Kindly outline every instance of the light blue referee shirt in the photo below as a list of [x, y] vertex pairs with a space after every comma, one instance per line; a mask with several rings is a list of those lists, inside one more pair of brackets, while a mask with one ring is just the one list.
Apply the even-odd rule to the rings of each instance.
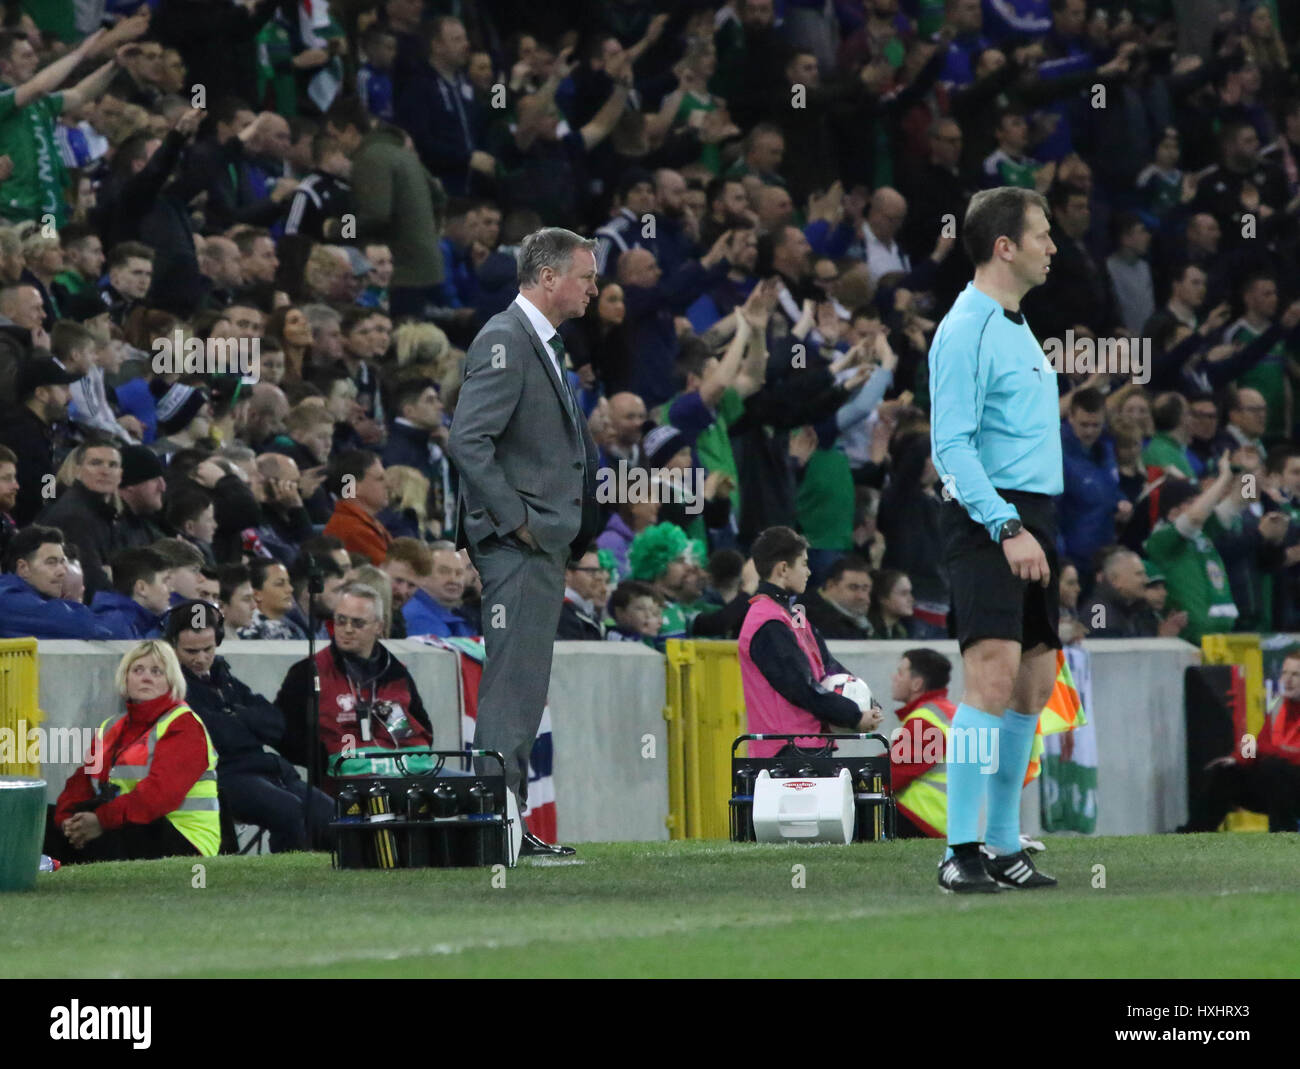
[[1064, 492], [1057, 375], [1021, 314], [1009, 312], [970, 282], [937, 328], [929, 353], [932, 460], [947, 493], [965, 507], [970, 516], [985, 527], [995, 541], [1005, 521], [1020, 515], [998, 492], [999, 488], [1056, 496]]

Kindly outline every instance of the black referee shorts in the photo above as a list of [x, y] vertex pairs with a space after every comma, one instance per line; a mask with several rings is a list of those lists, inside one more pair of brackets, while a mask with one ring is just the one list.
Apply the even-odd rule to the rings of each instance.
[[945, 565], [949, 576], [951, 607], [948, 618], [950, 636], [958, 639], [962, 652], [980, 639], [993, 638], [1019, 642], [1025, 651], [1040, 645], [1059, 649], [1059, 564], [1056, 546], [1057, 532], [1055, 502], [1049, 495], [998, 489], [998, 493], [1018, 510], [1023, 526], [1039, 540], [1051, 570], [1048, 587], [1015, 577], [999, 543], [992, 540], [984, 527], [971, 519], [965, 508], [953, 499], [942, 504], [940, 523]]

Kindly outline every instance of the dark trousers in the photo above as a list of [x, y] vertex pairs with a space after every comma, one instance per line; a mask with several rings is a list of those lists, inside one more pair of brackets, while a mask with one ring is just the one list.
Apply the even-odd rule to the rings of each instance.
[[1184, 830], [1191, 832], [1207, 832], [1216, 830], [1234, 805], [1268, 815], [1270, 832], [1295, 832], [1300, 821], [1300, 767], [1279, 758], [1266, 756], [1254, 761], [1215, 766], [1207, 771], [1204, 792], [1191, 802], [1191, 818]]
[[219, 773], [222, 810], [236, 822], [257, 825], [269, 830], [271, 853], [309, 849], [328, 851], [331, 846], [331, 833], [328, 826], [334, 816], [334, 803], [322, 791], [310, 788], [285, 761], [278, 775]]
[[148, 860], [177, 856], [199, 856], [199, 850], [164, 817], [147, 825], [127, 824], [118, 829], [105, 831], [101, 836], [80, 849], [73, 848], [60, 828], [56, 827], [53, 820], [54, 808], [49, 806], [43, 853], [67, 865], [99, 861]]

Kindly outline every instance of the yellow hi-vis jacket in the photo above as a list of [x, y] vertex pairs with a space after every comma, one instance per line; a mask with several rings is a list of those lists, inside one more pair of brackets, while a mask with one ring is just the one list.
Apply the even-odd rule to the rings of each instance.
[[[896, 803], [912, 822], [925, 830], [930, 830], [935, 837], [946, 837], [947, 783], [946, 762], [941, 760], [909, 783], [896, 797]], [[948, 719], [929, 702], [915, 708], [903, 718], [903, 725], [916, 718], [940, 729], [943, 739], [941, 754], [946, 754], [950, 724]]]
[[[220, 822], [216, 771], [217, 755], [202, 719], [186, 704], [182, 703], [157, 719], [144, 739], [132, 744], [118, 756], [118, 763], [109, 769], [108, 782], [117, 786], [123, 795], [128, 794], [150, 774], [157, 741], [180, 715], [190, 713], [203, 728], [209, 765], [190, 788], [180, 806], [166, 815], [167, 820], [204, 856], [217, 856], [220, 844]], [[111, 752], [111, 742], [128, 715], [124, 713], [104, 721], [99, 730], [105, 753]]]

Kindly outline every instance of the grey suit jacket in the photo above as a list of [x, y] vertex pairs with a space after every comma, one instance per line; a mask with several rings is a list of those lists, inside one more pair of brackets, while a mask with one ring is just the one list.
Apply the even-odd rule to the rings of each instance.
[[486, 323], [467, 351], [463, 379], [450, 430], [448, 452], [459, 473], [456, 544], [460, 547], [474, 546], [493, 535], [503, 538], [526, 523], [542, 549], [554, 553], [566, 547], [579, 551], [597, 534], [598, 518], [595, 500], [596, 448], [575, 399], [572, 407], [578, 418], [572, 418], [560, 392], [569, 390], [568, 383], [557, 377], [551, 356], [536, 336], [522, 310], [514, 303]]

